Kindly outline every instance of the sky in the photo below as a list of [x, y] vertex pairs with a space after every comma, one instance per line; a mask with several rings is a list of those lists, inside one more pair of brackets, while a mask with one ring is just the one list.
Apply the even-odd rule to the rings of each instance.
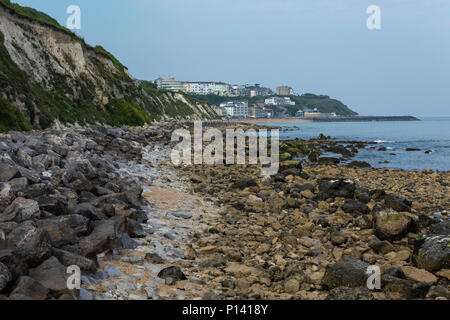
[[[290, 85], [298, 95], [304, 93], [326, 94], [341, 101], [360, 114], [371, 115], [450, 116], [450, 0], [192, 0], [12, 0], [22, 5], [30, 6], [47, 13], [65, 25], [68, 17], [66, 10], [69, 5], [78, 5], [81, 9], [81, 30], [75, 31], [91, 45], [101, 45], [116, 56], [129, 70], [135, 78], [154, 81], [158, 76], [171, 76], [184, 81], [222, 81], [232, 84], [260, 84], [274, 89], [280, 85]], [[366, 12], [369, 5], [378, 5], [381, 11], [381, 30], [368, 30], [366, 23], [370, 15]]]

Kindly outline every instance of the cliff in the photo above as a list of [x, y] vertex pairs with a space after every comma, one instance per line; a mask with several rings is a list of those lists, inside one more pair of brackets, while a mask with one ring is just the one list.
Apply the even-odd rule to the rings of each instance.
[[91, 47], [73, 33], [58, 24], [55, 20], [41, 12], [11, 3], [7, 0], [0, 0], [0, 131], [50, 127], [57, 120], [63, 123], [75, 123], [82, 124], [98, 122], [113, 125], [141, 125], [148, 122], [175, 119], [213, 119], [218, 117], [208, 104], [186, 97], [182, 94], [166, 92], [144, 87], [142, 83], [134, 79], [123, 65], [102, 47]]

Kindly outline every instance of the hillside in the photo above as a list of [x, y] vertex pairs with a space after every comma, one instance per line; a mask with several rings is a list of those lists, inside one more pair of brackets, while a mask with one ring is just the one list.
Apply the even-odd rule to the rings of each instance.
[[48, 128], [57, 120], [63, 123], [77, 123], [82, 124], [98, 122], [113, 125], [140, 125], [157, 120], [182, 119], [212, 119], [218, 117], [209, 105], [178, 93], [163, 92], [146, 86], [133, 78], [122, 64], [101, 46], [93, 47], [86, 44], [83, 40], [42, 12], [10, 3], [9, 0], [0, 0], [0, 131], [15, 130], [26, 130], [32, 128]]
[[[340, 101], [336, 100], [324, 95], [317, 95], [308, 93], [300, 96], [290, 96], [291, 100], [295, 102], [296, 106], [289, 106], [285, 108], [290, 116], [294, 116], [298, 110], [307, 108], [311, 109], [316, 108], [320, 111], [326, 113], [330, 113], [334, 112], [338, 115], [347, 116], [357, 115], [358, 113], [354, 112], [347, 106]], [[202, 96], [188, 95], [191, 97], [212, 105], [216, 105], [226, 101], [237, 100], [248, 100], [250, 105], [269, 97], [254, 97], [250, 98], [246, 97], [226, 97], [215, 95], [208, 95]], [[273, 108], [275, 112], [282, 112], [284, 109]]]

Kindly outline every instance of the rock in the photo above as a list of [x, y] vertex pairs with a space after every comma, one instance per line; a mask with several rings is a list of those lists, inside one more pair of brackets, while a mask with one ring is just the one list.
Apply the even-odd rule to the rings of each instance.
[[356, 287], [352, 288], [344, 287], [339, 287], [332, 289], [328, 295], [325, 299], [326, 300], [374, 300], [374, 298], [371, 292], [365, 287]]
[[236, 276], [234, 277], [240, 278], [245, 277], [250, 275], [257, 276], [261, 274], [261, 272], [257, 269], [253, 267], [249, 267], [245, 265], [241, 264], [233, 263], [232, 264], [224, 269], [225, 272], [229, 274]]
[[346, 243], [348, 239], [347, 235], [342, 232], [338, 231], [333, 231], [330, 238], [332, 244], [337, 246], [342, 244]]
[[67, 287], [67, 283], [68, 275], [66, 272], [66, 268], [60, 263], [56, 257], [51, 257], [36, 268], [34, 269], [30, 269], [30, 277], [36, 280], [46, 288], [53, 294], [57, 296], [67, 293], [70, 294], [70, 291]]
[[349, 167], [362, 168], [369, 168], [373, 167], [368, 163], [363, 161], [354, 161], [350, 162], [347, 166]]
[[138, 246], [139, 248], [139, 243], [131, 238], [130, 237], [128, 234], [123, 234], [119, 236], [119, 240], [122, 248], [127, 249], [136, 249]]
[[157, 254], [155, 253], [147, 253], [145, 256], [145, 260], [151, 263], [156, 264], [164, 264], [165, 262], [166, 261]]
[[186, 280], [187, 280], [187, 278], [179, 267], [173, 266], [161, 270], [158, 274], [158, 277], [163, 279], [172, 283], [176, 283], [177, 281]]
[[92, 220], [106, 220], [107, 218], [104, 214], [99, 211], [96, 207], [89, 203], [82, 203], [78, 205], [77, 206], [74, 213], [80, 215], [84, 216], [89, 219]]
[[406, 278], [417, 282], [424, 282], [430, 285], [435, 284], [438, 280], [438, 278], [431, 273], [423, 269], [418, 269], [414, 267], [408, 266], [404, 266], [403, 265], [402, 270]]
[[419, 241], [415, 246], [414, 254], [414, 258], [417, 267], [432, 272], [438, 271], [442, 269], [450, 269], [450, 237], [443, 235], [439, 236], [429, 237]]
[[342, 259], [334, 264], [329, 264], [326, 268], [325, 274], [322, 280], [322, 284], [330, 288], [345, 287], [354, 287], [365, 286], [368, 278], [367, 269], [370, 265], [366, 263], [347, 256], [343, 256]]
[[340, 159], [333, 157], [319, 157], [318, 162], [319, 165], [335, 165], [340, 163]]
[[27, 221], [18, 226], [8, 234], [4, 244], [0, 243], [0, 251], [3, 249], [9, 249], [13, 258], [19, 261], [28, 264], [31, 268], [39, 264], [45, 259], [47, 259], [51, 252], [51, 243], [48, 234], [43, 230], [39, 229], [35, 222]]
[[5, 289], [8, 284], [12, 279], [11, 273], [10, 272], [8, 268], [4, 264], [0, 263], [0, 292], [4, 289]]
[[42, 229], [47, 231], [54, 246], [58, 248], [66, 245], [75, 244], [78, 240], [78, 236], [80, 236], [88, 233], [89, 229], [89, 219], [83, 216], [76, 214], [71, 215], [63, 216], [53, 218], [45, 219], [37, 221], [38, 226]]
[[10, 185], [6, 183], [0, 183], [0, 212], [10, 204], [14, 199], [15, 198], [14, 193]]
[[128, 218], [126, 219], [127, 223], [127, 232], [131, 237], [136, 238], [144, 238], [148, 235], [147, 234], [144, 230], [142, 224], [132, 219]]
[[72, 252], [85, 257], [92, 257], [102, 252], [115, 248], [119, 248], [121, 245], [119, 238], [121, 233], [125, 230], [125, 221], [123, 217], [115, 217], [108, 220], [96, 221], [93, 232], [88, 236], [83, 238], [75, 245], [62, 247], [64, 250]]
[[39, 208], [39, 204], [36, 201], [23, 198], [16, 198], [9, 207], [7, 207], [3, 214], [0, 214], [0, 222], [13, 221], [20, 223], [29, 220], [35, 220], [40, 218], [41, 213]]
[[419, 283], [414, 281], [396, 278], [396, 277], [387, 274], [383, 274], [381, 278], [381, 285], [382, 291], [386, 293], [388, 296], [394, 292], [393, 298], [402, 299], [423, 299], [427, 294], [431, 285], [421, 282]]
[[450, 236], [450, 220], [447, 220], [436, 223], [430, 226], [430, 233], [433, 235], [441, 235]]
[[394, 248], [390, 242], [386, 241], [387, 240], [382, 241], [378, 239], [375, 239], [369, 243], [369, 246], [377, 253], [382, 254], [386, 254], [390, 252], [394, 251]]
[[316, 196], [310, 191], [312, 190], [307, 189], [305, 190], [300, 193], [302, 197], [309, 199], [312, 199]]
[[106, 265], [104, 268], [103, 273], [104, 279], [119, 277], [122, 273], [120, 267], [112, 265]]
[[131, 255], [123, 257], [119, 260], [122, 262], [138, 265], [143, 265], [143, 261], [144, 261], [143, 257], [135, 255]]
[[371, 218], [367, 215], [361, 215], [357, 217], [356, 217], [354, 221], [355, 226], [359, 227], [361, 230], [368, 229], [372, 229], [373, 225], [373, 222]]
[[407, 152], [416, 151], [421, 151], [421, 149], [417, 148], [407, 148], [405, 149]]
[[244, 189], [250, 187], [257, 186], [257, 184], [255, 180], [251, 178], [243, 178], [234, 183], [232, 187], [238, 189]]
[[75, 254], [70, 252], [58, 249], [53, 249], [53, 254], [64, 266], [68, 267], [73, 265], [77, 265], [82, 271], [89, 272], [95, 272], [97, 269], [97, 264], [96, 262], [92, 260]]
[[329, 198], [340, 197], [349, 198], [353, 198], [356, 188], [354, 182], [350, 180], [338, 179], [323, 179], [319, 181], [319, 191]]
[[413, 220], [408, 216], [404, 214], [388, 211], [381, 211], [376, 213], [375, 226], [375, 233], [377, 237], [381, 240], [398, 240], [406, 236], [409, 232], [413, 230], [414, 224]]
[[411, 208], [412, 202], [403, 197], [398, 196], [391, 194], [386, 194], [384, 197], [385, 202], [386, 206], [387, 206], [398, 212], [410, 212]]
[[19, 300], [23, 300], [23, 296], [31, 300], [45, 300], [48, 294], [49, 290], [44, 286], [40, 283], [34, 279], [28, 276], [21, 276], [18, 280], [17, 284], [10, 296], [10, 297], [15, 297]]
[[83, 288], [80, 288], [79, 293], [78, 299], [84, 301], [90, 301], [94, 300], [93, 295], [87, 290]]
[[5, 163], [1, 163], [0, 161], [0, 182], [7, 182], [18, 176], [19, 172], [16, 167], [10, 165]]
[[284, 285], [284, 291], [289, 294], [293, 294], [297, 293], [300, 289], [300, 283], [295, 279], [291, 279], [287, 281], [286, 281]]
[[[301, 161], [297, 160], [286, 160], [288, 161], [284, 161], [280, 162], [279, 167], [279, 171], [283, 173], [283, 175], [287, 175], [285, 176], [289, 175], [284, 172], [292, 169], [298, 169], [291, 172], [299, 173], [295, 175], [299, 175], [302, 170], [302, 165]], [[300, 172], [296, 171], [299, 170]]]
[[22, 178], [17, 178], [13, 179], [8, 182], [11, 187], [12, 191], [15, 193], [25, 190], [28, 186], [28, 179], [24, 177], [20, 177]]
[[367, 205], [361, 202], [354, 200], [350, 199], [346, 199], [342, 208], [344, 212], [349, 213], [354, 217], [369, 213], [369, 209]]

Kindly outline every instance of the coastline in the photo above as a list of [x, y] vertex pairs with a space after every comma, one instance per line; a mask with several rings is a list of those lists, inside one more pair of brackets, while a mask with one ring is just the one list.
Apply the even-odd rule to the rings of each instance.
[[[34, 209], [30, 217], [1, 215], [0, 230], [6, 241], [0, 240], [0, 261], [9, 271], [11, 285], [0, 294], [9, 299], [30, 293], [26, 289], [28, 269], [19, 269], [18, 261], [29, 265], [31, 281], [48, 284], [47, 277], [60, 281], [58, 285], [29, 298], [36, 299], [126, 300], [169, 299], [307, 299], [315, 300], [351, 298], [366, 299], [445, 299], [442, 287], [449, 279], [445, 256], [448, 246], [443, 247], [438, 266], [429, 267], [426, 256], [418, 255], [416, 250], [430, 250], [422, 241], [433, 243], [436, 236], [447, 242], [450, 172], [414, 172], [377, 169], [365, 169], [290, 160], [281, 163], [280, 173], [270, 178], [261, 178], [259, 166], [212, 166], [176, 167], [169, 161], [171, 132], [184, 124], [165, 124], [143, 128], [107, 128], [96, 126], [26, 133], [11, 132], [2, 136], [3, 158], [10, 167], [29, 159], [22, 153], [18, 159], [14, 146], [27, 145], [26, 153], [33, 154], [32, 161], [16, 173], [9, 167], [10, 176], [2, 185], [0, 204], [5, 208], [21, 207], [24, 197]], [[366, 290], [360, 276], [371, 263], [380, 266], [384, 279], [382, 291]], [[65, 286], [64, 267], [75, 263], [83, 265], [82, 291], [70, 292]], [[31, 229], [42, 237], [51, 237], [49, 242], [30, 241], [25, 249], [33, 251], [34, 260], [28, 260], [14, 243]], [[86, 229], [71, 231], [73, 227], [66, 222], [69, 217], [83, 221]], [[390, 275], [399, 268], [405, 272], [406, 280]], [[51, 275], [37, 272], [49, 267], [56, 272]], [[426, 275], [427, 283], [423, 284], [417, 273]], [[74, 162], [79, 172], [69, 174]]]
[[298, 123], [307, 122], [360, 122], [383, 121], [421, 121], [417, 118], [412, 116], [360, 116], [358, 117], [346, 117], [324, 118], [289, 118], [251, 119], [235, 119], [229, 121], [239, 123], [239, 122], [248, 123], [291, 123], [300, 122]]

